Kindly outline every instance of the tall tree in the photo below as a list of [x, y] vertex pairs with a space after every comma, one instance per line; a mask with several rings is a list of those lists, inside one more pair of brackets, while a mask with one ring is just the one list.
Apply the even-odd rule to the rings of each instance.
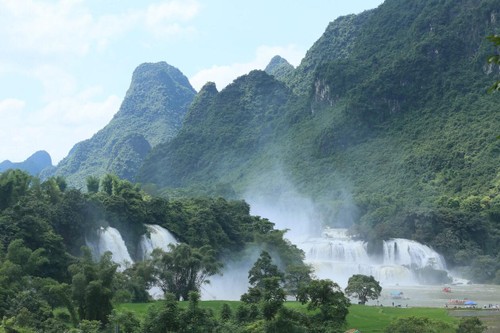
[[307, 303], [307, 308], [310, 310], [320, 309], [319, 319], [322, 322], [331, 322], [340, 325], [344, 325], [350, 303], [349, 299], [344, 294], [339, 286], [331, 280], [325, 279], [323, 280], [313, 280], [299, 291], [299, 299], [303, 304]]
[[194, 248], [186, 244], [182, 243], [178, 245], [169, 244], [170, 252], [165, 252], [160, 249], [155, 249], [152, 254], [152, 263], [154, 266], [154, 273], [157, 284], [165, 293], [169, 292], [175, 295], [177, 300], [187, 300], [190, 291], [200, 291], [202, 284], [209, 283], [208, 277], [219, 273], [223, 265], [216, 260], [215, 253], [209, 245], [198, 248]]
[[286, 298], [285, 292], [283, 288], [284, 279], [284, 275], [272, 261], [270, 254], [266, 251], [262, 251], [260, 256], [249, 271], [248, 277], [251, 286], [247, 292], [241, 296], [241, 300], [247, 303], [259, 303], [263, 317], [267, 320], [271, 320], [282, 306]]
[[113, 295], [113, 289], [112, 287], [118, 265], [111, 261], [111, 252], [106, 252], [97, 263], [93, 262], [89, 248], [83, 248], [83, 255], [76, 264], [72, 265], [69, 269], [72, 275], [72, 296], [78, 306], [78, 312], [80, 319], [93, 320], [97, 320], [104, 324], [108, 322], [108, 317], [111, 313], [113, 308], [111, 302]]
[[313, 270], [311, 266], [307, 265], [290, 265], [286, 267], [285, 274], [285, 289], [288, 295], [293, 295], [298, 301], [298, 293], [301, 287], [306, 285], [312, 280], [312, 276]]
[[281, 288], [281, 284], [284, 282], [284, 274], [279, 270], [278, 266], [272, 263], [272, 259], [270, 255], [267, 251], [262, 251], [260, 256], [249, 271], [248, 275], [250, 287], [247, 292], [241, 296], [241, 300], [247, 303], [257, 303], [261, 301], [265, 293], [269, 293], [271, 290], [265, 290], [272, 286]]
[[24, 172], [20, 170], [12, 170], [12, 169], [0, 174], [0, 211], [14, 204], [18, 201], [20, 197], [27, 194], [28, 191], [33, 178], [29, 174]]
[[248, 275], [249, 279], [249, 283], [254, 286], [259, 287], [263, 286], [265, 278], [277, 277], [284, 281], [284, 274], [279, 270], [278, 266], [272, 263], [272, 258], [267, 251], [262, 251], [258, 260], [254, 264], [250, 270]]
[[98, 177], [94, 176], [90, 176], [86, 178], [87, 193], [97, 193], [99, 190], [99, 184], [100, 182]]
[[359, 303], [364, 305], [369, 299], [373, 300], [379, 298], [381, 293], [382, 288], [377, 280], [372, 276], [368, 276], [360, 274], [357, 274], [350, 277], [348, 281], [348, 285], [345, 290], [345, 293], [349, 296], [353, 296], [359, 299]]

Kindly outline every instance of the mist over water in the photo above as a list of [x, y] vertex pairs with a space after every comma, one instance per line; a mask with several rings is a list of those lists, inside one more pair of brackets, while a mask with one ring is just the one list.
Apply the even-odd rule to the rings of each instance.
[[241, 295], [247, 292], [249, 287], [248, 280], [248, 273], [256, 260], [257, 260], [260, 253], [255, 252], [255, 255], [245, 256], [246, 257], [235, 261], [228, 261], [224, 263], [224, 267], [221, 275], [216, 275], [209, 278], [210, 283], [202, 286], [201, 295], [202, 299], [207, 300], [240, 300]]
[[[274, 223], [276, 229], [290, 229], [284, 236], [305, 252], [305, 262], [311, 264], [314, 269], [316, 277], [324, 279], [331, 279], [342, 287], [346, 287], [349, 277], [355, 274], [373, 275], [382, 285], [420, 285], [414, 270], [430, 266], [434, 269], [441, 270], [446, 270], [446, 264], [442, 256], [424, 244], [405, 239], [392, 239], [383, 242], [383, 250], [381, 254], [377, 255], [368, 252], [367, 243], [348, 234], [347, 227], [351, 226], [357, 212], [347, 191], [340, 191], [340, 201], [332, 201], [332, 216], [321, 216], [312, 200], [299, 194], [290, 186], [283, 186], [286, 190], [280, 195], [264, 197], [259, 197], [256, 191], [248, 192], [246, 199], [251, 208], [251, 214], [267, 218]], [[326, 226], [325, 220], [334, 227]]]
[[312, 236], [320, 236], [323, 228], [319, 216], [316, 212], [313, 202], [309, 199], [292, 192], [281, 196], [277, 198], [249, 197], [245, 200], [250, 204], [250, 211], [251, 215], [256, 215], [268, 219], [275, 224], [275, 229], [288, 230], [284, 236], [295, 244], [302, 242]]
[[297, 245], [306, 253], [306, 261], [314, 266], [316, 275], [321, 278], [328, 278], [333, 280], [343, 287], [347, 286], [348, 279], [355, 274], [371, 275], [382, 284], [407, 285], [419, 285], [418, 279], [413, 269], [420, 269], [429, 266], [438, 270], [447, 270], [443, 257], [427, 246], [407, 239], [393, 239], [383, 242], [383, 253], [379, 256], [368, 253], [367, 244], [363, 241], [354, 239], [347, 234], [347, 229], [336, 229], [326, 228], [320, 238], [311, 238]]
[[[288, 230], [284, 236], [305, 252], [305, 261], [313, 267], [316, 278], [329, 279], [346, 288], [349, 277], [355, 274], [373, 275], [383, 286], [419, 286], [414, 269], [430, 266], [438, 270], [446, 270], [446, 264], [442, 256], [424, 244], [405, 239], [392, 239], [383, 242], [383, 250], [379, 255], [369, 254], [366, 242], [352, 237], [346, 228], [334, 228], [323, 225], [324, 218], [321, 217], [312, 201], [292, 190], [288, 190], [284, 194], [267, 198], [248, 195], [246, 199], [251, 208], [251, 214], [266, 218], [275, 224], [275, 229]], [[201, 294], [203, 300], [239, 300], [242, 294], [248, 291], [248, 272], [258, 258], [262, 249], [256, 246], [251, 246], [224, 263], [222, 274], [209, 277], [210, 283], [202, 286]], [[96, 230], [96, 237], [86, 241], [96, 259], [105, 252], [110, 250], [113, 254], [112, 259], [125, 269], [127, 263], [133, 262], [119, 231], [111, 227]], [[149, 257], [154, 248], [162, 248], [165, 252], [169, 250], [168, 244], [177, 244], [176, 240], [168, 230], [156, 225], [147, 225], [148, 233], [142, 236], [138, 247], [137, 258], [144, 260]], [[334, 214], [336, 218], [353, 216], [348, 212], [339, 212]], [[337, 226], [344, 226], [352, 222], [336, 223]], [[273, 258], [278, 264], [281, 258]], [[157, 291], [156, 296], [161, 296], [161, 292]]]

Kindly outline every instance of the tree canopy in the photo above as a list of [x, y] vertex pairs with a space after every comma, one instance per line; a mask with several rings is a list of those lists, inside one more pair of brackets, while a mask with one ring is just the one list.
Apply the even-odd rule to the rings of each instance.
[[209, 282], [208, 278], [220, 272], [222, 264], [216, 260], [215, 252], [210, 246], [206, 245], [200, 248], [193, 248], [186, 244], [182, 243], [178, 245], [169, 244], [170, 251], [166, 252], [160, 249], [155, 249], [152, 254], [152, 264], [154, 268], [153, 272], [157, 285], [162, 289], [164, 293], [171, 293], [175, 296], [177, 300], [182, 299], [187, 300], [190, 292], [194, 291], [199, 292], [202, 285]]
[[346, 295], [355, 297], [359, 299], [359, 303], [364, 305], [369, 299], [375, 300], [379, 298], [381, 294], [382, 288], [377, 280], [372, 276], [368, 276], [360, 274], [357, 274], [350, 277], [348, 281], [348, 284], [345, 290]]

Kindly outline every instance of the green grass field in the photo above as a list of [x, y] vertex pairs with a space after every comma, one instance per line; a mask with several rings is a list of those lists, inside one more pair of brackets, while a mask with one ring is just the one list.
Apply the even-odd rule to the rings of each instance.
[[[352, 305], [349, 309], [349, 314], [347, 318], [347, 328], [356, 328], [365, 333], [372, 333], [383, 332], [386, 327], [394, 320], [398, 318], [411, 316], [422, 317], [426, 317], [433, 320], [440, 321], [451, 324], [455, 326], [458, 324], [460, 318], [454, 317], [449, 315], [447, 309], [435, 308], [401, 308]], [[137, 314], [140, 318], [144, 318], [148, 307], [154, 303], [125, 303], [116, 306], [117, 310], [129, 310]], [[216, 314], [220, 313], [220, 309], [224, 303], [228, 303], [234, 312], [240, 303], [239, 301], [203, 301], [199, 303], [201, 307], [211, 309]], [[285, 303], [287, 307], [292, 308], [296, 310], [307, 311], [306, 307], [298, 302], [292, 302], [290, 301]], [[187, 306], [188, 302], [180, 302], [182, 308]]]

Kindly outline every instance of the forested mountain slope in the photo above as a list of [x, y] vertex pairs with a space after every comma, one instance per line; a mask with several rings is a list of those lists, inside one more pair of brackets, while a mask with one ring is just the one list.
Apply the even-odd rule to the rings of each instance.
[[260, 158], [274, 144], [287, 113], [287, 107], [295, 98], [290, 89], [276, 79], [262, 71], [253, 71], [247, 75], [240, 77], [219, 93], [213, 83], [206, 84], [198, 94], [189, 111], [179, 134], [169, 142], [158, 146], [149, 156], [139, 174], [138, 180], [147, 183], [153, 183], [161, 187], [185, 187], [200, 183], [222, 185], [238, 179], [245, 182], [247, 175], [255, 170], [255, 160]]
[[69, 184], [83, 187], [86, 177], [91, 176], [100, 177], [107, 173], [113, 173], [125, 179], [133, 179], [143, 160], [151, 148], [174, 137], [179, 129], [188, 107], [196, 93], [186, 78], [178, 69], [163, 62], [158, 63], [146, 63], [139, 66], [134, 72], [130, 87], [119, 110], [109, 124], [89, 139], [79, 143], [74, 146], [67, 157], [60, 162], [56, 168], [48, 172], [43, 176], [58, 175], [66, 177]]
[[[500, 141], [496, 139], [500, 129], [499, 95], [486, 93], [487, 88], [498, 78], [498, 68], [487, 64], [487, 55], [496, 52], [485, 36], [500, 32], [498, 0], [420, 1], [388, 0], [377, 9], [354, 16], [340, 18], [333, 22], [311, 50], [298, 68], [281, 78], [294, 93], [258, 71], [241, 78], [217, 94], [214, 90], [207, 101], [193, 106], [199, 119], [186, 118], [182, 131], [171, 143], [160, 146], [149, 156], [138, 179], [142, 182], [152, 182], [168, 188], [178, 187], [217, 188], [217, 184], [229, 183], [240, 196], [251, 187], [274, 199], [291, 183], [299, 192], [313, 198], [324, 222], [335, 225], [354, 223], [357, 231], [376, 245], [376, 239], [404, 236], [432, 245], [445, 254], [452, 264], [465, 264], [483, 254], [485, 263], [497, 256], [500, 245]], [[308, 83], [309, 88], [300, 87], [299, 81]]]

